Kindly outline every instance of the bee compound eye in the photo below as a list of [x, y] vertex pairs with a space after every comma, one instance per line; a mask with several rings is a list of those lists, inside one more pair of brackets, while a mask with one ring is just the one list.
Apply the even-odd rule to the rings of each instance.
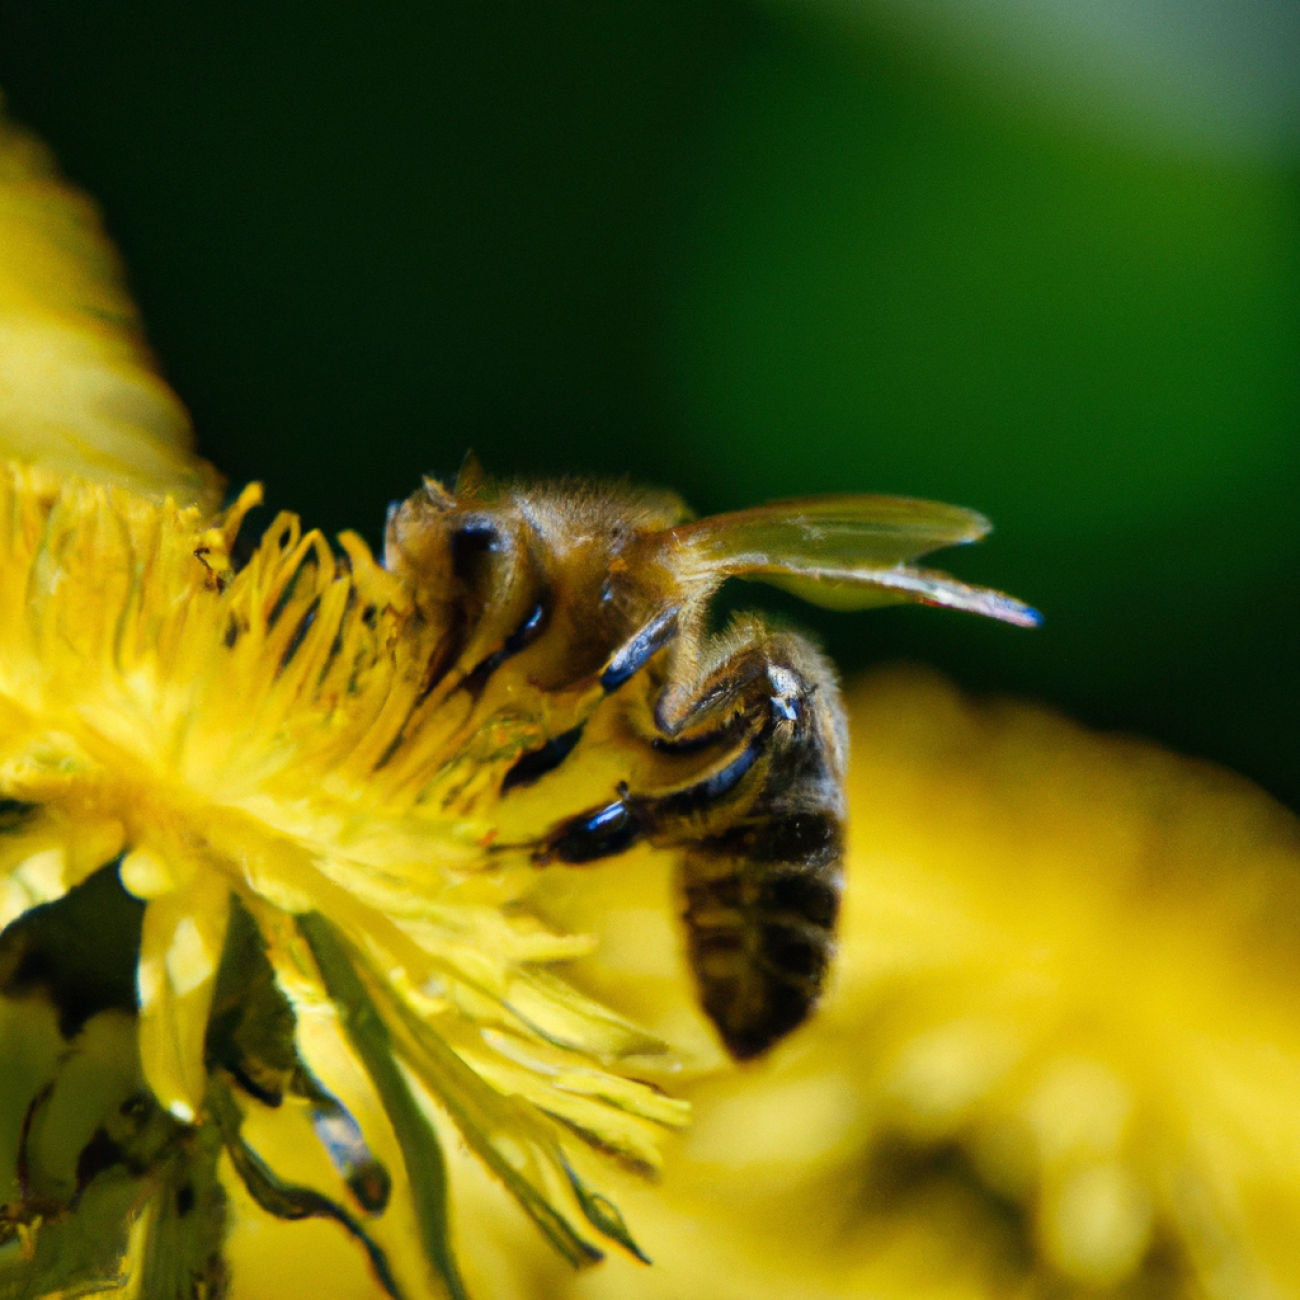
[[487, 521], [471, 519], [455, 530], [451, 535], [450, 542], [453, 572], [462, 581], [471, 581], [475, 577], [484, 557], [500, 549], [501, 537], [496, 527]]

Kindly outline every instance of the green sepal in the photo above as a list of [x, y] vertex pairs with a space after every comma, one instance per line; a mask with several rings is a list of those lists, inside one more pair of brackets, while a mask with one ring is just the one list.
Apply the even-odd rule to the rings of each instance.
[[278, 1177], [260, 1155], [247, 1144], [241, 1135], [243, 1116], [228, 1086], [219, 1074], [210, 1079], [206, 1105], [220, 1130], [231, 1164], [254, 1200], [264, 1210], [280, 1219], [297, 1220], [314, 1217], [329, 1219], [339, 1224], [353, 1236], [365, 1250], [377, 1279], [387, 1294], [395, 1300], [404, 1300], [383, 1250], [369, 1235], [359, 1221], [343, 1207], [311, 1188], [286, 1183]]
[[390, 1034], [344, 943], [324, 915], [314, 911], [297, 917], [297, 926], [311, 950], [327, 992], [338, 1009], [342, 1026], [376, 1089], [397, 1138], [412, 1195], [425, 1257], [453, 1300], [468, 1300], [451, 1247], [446, 1164], [437, 1134], [407, 1082], [394, 1055]]
[[412, 1068], [436, 1094], [471, 1149], [502, 1182], [556, 1250], [576, 1269], [603, 1260], [603, 1251], [580, 1235], [541, 1191], [503, 1155], [494, 1142], [494, 1134], [504, 1132], [517, 1139], [521, 1134], [553, 1165], [564, 1167], [559, 1147], [550, 1129], [524, 1106], [496, 1091], [456, 1054], [446, 1041], [399, 999], [389, 999], [390, 1008], [407, 1041], [402, 1054]]
[[621, 1245], [639, 1261], [648, 1265], [652, 1262], [636, 1243], [616, 1205], [603, 1195], [588, 1188], [582, 1181], [561, 1153], [559, 1159], [577, 1200], [587, 1220], [605, 1236]]
[[[103, 1112], [77, 1163], [75, 1192], [63, 1203], [29, 1194], [3, 1209], [0, 1225], [0, 1300], [25, 1300], [50, 1294], [87, 1295], [131, 1285], [148, 1300], [188, 1300], [221, 1293], [226, 1273], [221, 1251], [225, 1229], [225, 1196], [216, 1171], [222, 1142], [215, 1129], [180, 1125], [142, 1091]], [[22, 1161], [24, 1175], [33, 1183], [50, 1180], [37, 1150]], [[54, 1103], [60, 1080], [41, 1092], [33, 1104], [42, 1109]], [[24, 1147], [36, 1129], [30, 1115], [24, 1125]]]

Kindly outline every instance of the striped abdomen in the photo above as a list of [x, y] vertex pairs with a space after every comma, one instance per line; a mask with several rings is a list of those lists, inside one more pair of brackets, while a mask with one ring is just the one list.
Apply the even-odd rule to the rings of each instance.
[[538, 849], [538, 862], [590, 863], [621, 852], [642, 840], [680, 849], [687, 949], [702, 1005], [733, 1057], [744, 1060], [760, 1054], [804, 1020], [818, 998], [829, 967], [840, 897], [843, 844], [842, 751], [837, 692], [819, 657], [803, 641], [784, 636], [758, 636], [714, 671], [698, 689], [699, 709], [724, 724], [691, 739], [687, 725], [650, 742], [660, 752], [712, 743], [721, 751], [706, 778], [665, 793], [627, 793], [559, 824]]

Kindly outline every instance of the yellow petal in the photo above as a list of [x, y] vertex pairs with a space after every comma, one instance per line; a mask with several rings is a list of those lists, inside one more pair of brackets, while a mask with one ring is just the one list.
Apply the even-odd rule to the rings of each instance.
[[104, 234], [94, 205], [62, 182], [49, 152], [38, 141], [0, 117], [0, 455], [40, 463], [64, 473], [130, 486], [158, 497], [169, 491], [179, 500], [215, 504], [220, 482], [214, 471], [194, 455], [190, 421], [180, 401], [156, 372], [143, 341], [137, 313], [126, 292], [118, 259]]
[[[546, 1265], [520, 1233], [495, 1250], [524, 1251], [538, 1274], [503, 1295], [771, 1300], [795, 1294], [830, 1298], [1159, 1296], [1243, 1300], [1300, 1293], [1300, 1018], [1300, 821], [1240, 777], [1127, 738], [1099, 736], [1028, 705], [971, 703], [934, 676], [881, 673], [850, 696], [854, 756], [849, 782], [851, 833], [839, 966], [824, 1008], [765, 1061], [693, 1084], [694, 1127], [669, 1149], [658, 1188], [609, 1184], [656, 1266], [645, 1271], [615, 1257], [576, 1283]], [[647, 906], [644, 880], [627, 877], [614, 893], [614, 873], [586, 899], [575, 889], [562, 913], [566, 925], [600, 931], [605, 918]], [[602, 960], [582, 958], [583, 982], [616, 1007], [639, 1006], [644, 977]], [[501, 1237], [503, 1227], [467, 1219], [464, 1238]], [[668, 955], [645, 950], [642, 965], [662, 967]]]
[[180, 883], [172, 866], [164, 855], [150, 848], [138, 846], [123, 856], [118, 868], [118, 874], [123, 886], [138, 899], [147, 900], [159, 897], [176, 889]]
[[154, 898], [145, 910], [137, 982], [140, 1011], [140, 1053], [144, 1077], [159, 1101], [171, 1114], [184, 1122], [193, 1122], [200, 1112], [206, 1087], [204, 1045], [209, 1012], [229, 914], [229, 888], [219, 876], [195, 879], [188, 887]]
[[0, 810], [0, 930], [34, 906], [55, 901], [98, 867], [112, 860], [121, 848], [124, 828], [118, 820], [89, 813], [72, 819], [62, 811], [10, 804]]

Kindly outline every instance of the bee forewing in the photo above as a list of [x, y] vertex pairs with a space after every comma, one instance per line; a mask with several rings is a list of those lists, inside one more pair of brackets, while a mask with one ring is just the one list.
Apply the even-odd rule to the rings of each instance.
[[942, 547], [979, 540], [991, 529], [987, 520], [977, 513], [954, 506], [906, 498], [864, 495], [807, 498], [709, 518], [677, 527], [666, 534], [676, 544], [679, 561], [694, 562], [702, 573], [759, 579], [781, 587], [815, 604], [844, 611], [912, 601], [959, 609], [1022, 626], [1035, 626], [1042, 620], [1034, 609], [995, 590], [970, 586], [941, 573], [909, 567], [906, 562]]
[[703, 519], [671, 529], [671, 535], [698, 555], [702, 562], [732, 573], [855, 568], [864, 565], [893, 565], [943, 547], [977, 540], [991, 531], [989, 522], [977, 513], [954, 506], [907, 498], [867, 495], [846, 495], [796, 499]]

